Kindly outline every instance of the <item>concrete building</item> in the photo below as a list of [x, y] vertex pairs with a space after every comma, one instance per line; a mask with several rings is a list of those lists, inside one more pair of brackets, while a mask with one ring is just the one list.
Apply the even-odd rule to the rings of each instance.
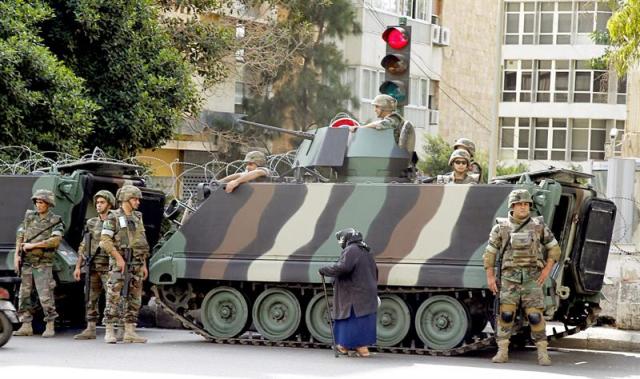
[[538, 160], [544, 164], [564, 162], [604, 161], [611, 128], [623, 130], [626, 117], [626, 79], [617, 77], [615, 72], [608, 70], [598, 58], [606, 51], [606, 24], [612, 13], [607, 1], [555, 1], [505, 0], [504, 4], [501, 48], [502, 60], [502, 87], [499, 108], [499, 160], [526, 160], [534, 169]]

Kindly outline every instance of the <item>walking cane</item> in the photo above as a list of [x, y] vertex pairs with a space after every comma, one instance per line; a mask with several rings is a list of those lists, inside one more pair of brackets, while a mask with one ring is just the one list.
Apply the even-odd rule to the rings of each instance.
[[335, 358], [338, 358], [339, 355], [336, 347], [336, 343], [333, 328], [333, 321], [331, 315], [329, 300], [326, 287], [325, 278], [323, 274], [321, 274], [321, 278], [323, 287], [324, 295], [326, 303], [327, 312], [327, 316], [329, 321], [332, 340], [332, 350], [333, 348]]

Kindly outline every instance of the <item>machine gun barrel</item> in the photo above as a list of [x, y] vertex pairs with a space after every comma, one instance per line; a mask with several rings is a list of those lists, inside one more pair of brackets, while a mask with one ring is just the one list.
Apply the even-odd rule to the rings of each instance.
[[268, 125], [254, 122], [245, 120], [238, 120], [239, 122], [247, 125], [256, 126], [261, 128], [275, 131], [284, 133], [307, 139], [313, 140], [315, 137], [315, 135], [307, 132], [290, 130], [273, 126]]

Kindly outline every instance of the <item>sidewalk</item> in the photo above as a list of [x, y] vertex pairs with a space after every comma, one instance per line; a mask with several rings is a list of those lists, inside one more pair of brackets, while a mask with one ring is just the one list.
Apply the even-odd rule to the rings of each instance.
[[592, 327], [573, 335], [550, 342], [550, 347], [561, 348], [597, 350], [632, 352], [640, 352], [640, 331], [626, 330], [621, 330], [610, 327]]

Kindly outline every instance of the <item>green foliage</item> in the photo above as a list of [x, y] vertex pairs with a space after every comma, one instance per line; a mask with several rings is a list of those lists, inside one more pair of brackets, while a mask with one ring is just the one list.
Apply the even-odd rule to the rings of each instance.
[[343, 38], [349, 34], [360, 33], [360, 26], [356, 23], [355, 10], [349, 0], [292, 0], [288, 1], [272, 0], [266, 3], [278, 6], [286, 16], [278, 20], [278, 28], [291, 32], [291, 38], [285, 40], [289, 45], [288, 50], [296, 55], [296, 59], [287, 60], [273, 72], [257, 72], [260, 77], [256, 80], [263, 85], [247, 105], [249, 117], [269, 124], [304, 130], [315, 124], [324, 125], [337, 113], [345, 110], [345, 103], [349, 101], [356, 106], [358, 101], [351, 93], [350, 88], [342, 83], [341, 77], [347, 67], [341, 52], [329, 38]]
[[171, 137], [175, 128], [182, 122], [184, 113], [196, 113], [199, 100], [195, 87], [191, 79], [191, 70], [176, 48], [171, 47], [171, 41], [159, 23], [157, 10], [149, 0], [91, 0], [59, 1], [49, 0], [56, 16], [43, 24], [42, 28], [46, 43], [76, 74], [84, 79], [90, 96], [101, 108], [95, 112], [95, 126], [88, 138], [83, 141], [85, 150], [89, 150], [98, 144], [109, 156], [122, 157], [134, 155], [140, 149], [158, 147]]
[[451, 169], [448, 164], [449, 158], [454, 149], [439, 135], [433, 135], [425, 134], [426, 142], [424, 146], [425, 160], [421, 160], [418, 164], [418, 167], [425, 175], [433, 177], [451, 171]]
[[607, 26], [610, 36], [611, 46], [606, 53], [606, 58], [615, 68], [619, 75], [624, 75], [630, 67], [637, 63], [640, 59], [640, 0], [628, 0], [616, 3], [618, 5], [609, 21]]
[[82, 142], [89, 133], [93, 120], [93, 112], [98, 109], [95, 103], [87, 97], [82, 80], [64, 65], [47, 47], [43, 46], [38, 24], [52, 17], [51, 9], [40, 1], [7, 0], [0, 3], [0, 145], [25, 145], [36, 150], [58, 150], [77, 155], [82, 149]]

